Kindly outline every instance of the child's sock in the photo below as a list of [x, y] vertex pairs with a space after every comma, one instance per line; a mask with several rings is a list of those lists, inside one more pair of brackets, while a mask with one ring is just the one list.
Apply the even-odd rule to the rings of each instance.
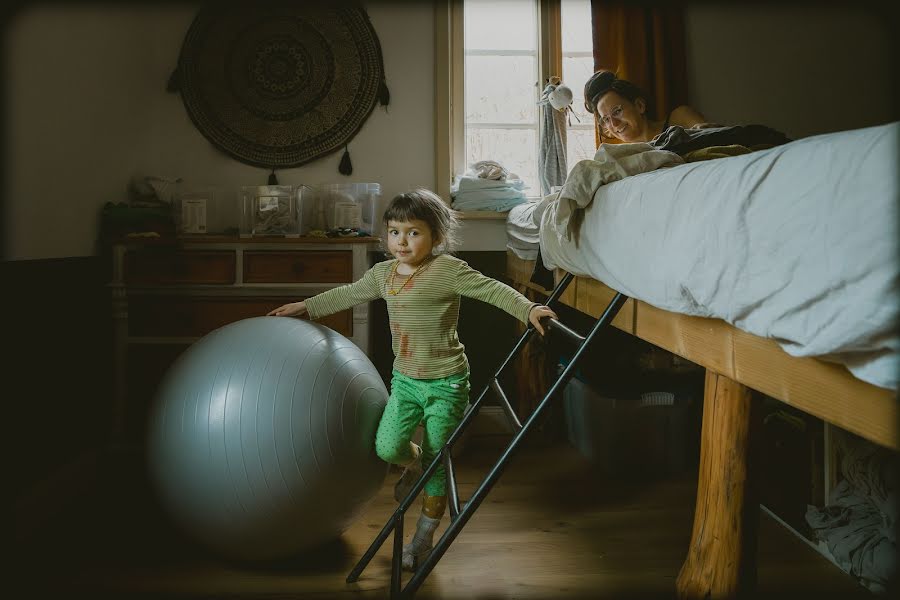
[[421, 448], [417, 445], [411, 442], [414, 459], [406, 467], [399, 480], [395, 485], [394, 496], [396, 501], [400, 502], [407, 496], [414, 485], [421, 475], [423, 471], [421, 459]]
[[440, 518], [433, 518], [429, 517], [424, 514], [420, 514], [415, 533], [410, 543], [404, 545], [402, 553], [402, 569], [409, 571], [414, 571], [425, 560], [432, 550], [433, 544], [433, 537], [437, 527], [440, 522]]

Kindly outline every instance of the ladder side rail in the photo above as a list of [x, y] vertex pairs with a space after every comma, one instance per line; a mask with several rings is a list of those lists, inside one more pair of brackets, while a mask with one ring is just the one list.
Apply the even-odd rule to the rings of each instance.
[[516, 434], [499, 459], [468, 501], [456, 519], [451, 522], [428, 556], [408, 581], [401, 594], [401, 598], [412, 598], [418, 589], [476, 510], [502, 473], [508, 461], [530, 429], [559, 391], [563, 389], [574, 374], [576, 365], [598, 332], [613, 319], [628, 298], [617, 292], [582, 344], [575, 353], [563, 372], [524, 424], [523, 429]]
[[[347, 584], [356, 582], [361, 574], [390, 534], [394, 526], [394, 522], [398, 516], [404, 514], [443, 459], [444, 453], [449, 451], [478, 412], [479, 407], [485, 400], [489, 386], [485, 386], [479, 396], [464, 414], [463, 418], [443, 447], [423, 473], [410, 491], [407, 497], [403, 500], [367, 550], [348, 575], [346, 579]], [[529, 328], [521, 337], [514, 352], [521, 348], [533, 332], [534, 328]]]
[[441, 463], [444, 451], [449, 451], [449, 445], [445, 445], [416, 482], [408, 494], [400, 503], [370, 546], [347, 577], [345, 582], [352, 583], [357, 581], [360, 575], [398, 523], [402, 524], [403, 516], [409, 508], [430, 477]]
[[561, 296], [574, 278], [573, 274], [567, 272], [554, 289], [551, 295], [548, 299], [546, 305], [552, 307]]
[[[477, 413], [491, 385], [486, 385], [482, 390], [477, 400], [470, 405], [461, 422], [454, 431], [444, 446], [413, 487], [407, 497], [403, 500], [367, 550], [347, 576], [346, 583], [353, 583], [358, 581], [359, 577], [399, 522], [401, 527], [404, 514], [442, 460], [445, 452], [449, 453], [450, 449], [460, 436], [468, 424]], [[493, 380], [497, 379], [504, 370], [520, 351], [536, 331], [534, 327], [530, 324], [520, 337], [513, 349], [494, 374]], [[571, 273], [567, 273], [556, 287], [547, 302], [548, 307], [559, 298], [574, 277]]]
[[391, 569], [391, 598], [395, 599], [399, 597], [401, 591], [402, 581], [401, 576], [404, 523], [404, 514], [394, 516], [395, 525], [394, 529], [393, 550]]
[[442, 454], [446, 474], [446, 478], [445, 482], [446, 486], [448, 504], [451, 520], [456, 518], [459, 513], [459, 499], [457, 482], [451, 453], [449, 448]]

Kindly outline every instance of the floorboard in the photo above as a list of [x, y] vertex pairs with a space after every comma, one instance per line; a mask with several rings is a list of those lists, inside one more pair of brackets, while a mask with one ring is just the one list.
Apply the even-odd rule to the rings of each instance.
[[[418, 599], [476, 599], [673, 598], [675, 581], [690, 539], [696, 481], [694, 474], [647, 481], [603, 478], [569, 445], [531, 445], [520, 452], [421, 589]], [[21, 588], [16, 598], [45, 597], [231, 599], [386, 598], [389, 590], [390, 539], [355, 584], [345, 584], [345, 577], [395, 507], [391, 492], [397, 473], [392, 472], [362, 517], [334, 543], [278, 565], [250, 567], [223, 563], [199, 549], [172, 527], [137, 469], [122, 469], [130, 463], [120, 461], [109, 466], [105, 485], [54, 522], [44, 533], [18, 549], [17, 573]], [[869, 593], [817, 552], [763, 513], [760, 525], [758, 594], [760, 598], [790, 598], [811, 595], [821, 598], [871, 598]], [[457, 459], [460, 495], [466, 499], [500, 451], [496, 444], [474, 440]], [[407, 516], [406, 532], [414, 527], [417, 510]]]

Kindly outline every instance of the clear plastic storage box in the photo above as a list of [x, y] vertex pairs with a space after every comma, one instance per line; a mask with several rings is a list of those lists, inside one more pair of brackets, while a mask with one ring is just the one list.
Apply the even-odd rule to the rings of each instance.
[[377, 202], [381, 195], [380, 183], [340, 183], [338, 184], [321, 184], [313, 187], [303, 186], [300, 194], [301, 216], [301, 234], [305, 235], [312, 231], [333, 231], [339, 229], [352, 229], [371, 235], [375, 234], [375, 212]]
[[268, 185], [266, 186], [246, 186], [241, 188], [240, 192], [242, 216], [240, 231], [242, 237], [265, 236], [273, 236], [296, 237], [300, 236], [300, 220], [297, 193], [292, 185]]
[[188, 236], [222, 232], [226, 228], [223, 223], [225, 216], [222, 210], [221, 199], [214, 188], [201, 188], [179, 189], [174, 196], [173, 207], [178, 234]]

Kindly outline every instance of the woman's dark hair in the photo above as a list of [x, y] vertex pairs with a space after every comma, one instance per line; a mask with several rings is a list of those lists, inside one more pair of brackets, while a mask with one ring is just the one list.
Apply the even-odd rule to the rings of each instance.
[[456, 243], [456, 233], [459, 223], [454, 213], [446, 203], [435, 193], [423, 188], [419, 188], [412, 191], [400, 194], [394, 197], [386, 209], [383, 216], [383, 222], [386, 228], [389, 221], [408, 222], [414, 220], [424, 221], [430, 228], [434, 239], [440, 240], [438, 250], [449, 253], [455, 249]]
[[613, 71], [602, 70], [594, 73], [585, 84], [584, 90], [585, 108], [591, 115], [596, 113], [597, 102], [608, 92], [614, 91], [634, 103], [639, 97], [643, 99], [650, 109], [651, 101], [643, 91], [636, 85], [626, 80], [617, 78]]

